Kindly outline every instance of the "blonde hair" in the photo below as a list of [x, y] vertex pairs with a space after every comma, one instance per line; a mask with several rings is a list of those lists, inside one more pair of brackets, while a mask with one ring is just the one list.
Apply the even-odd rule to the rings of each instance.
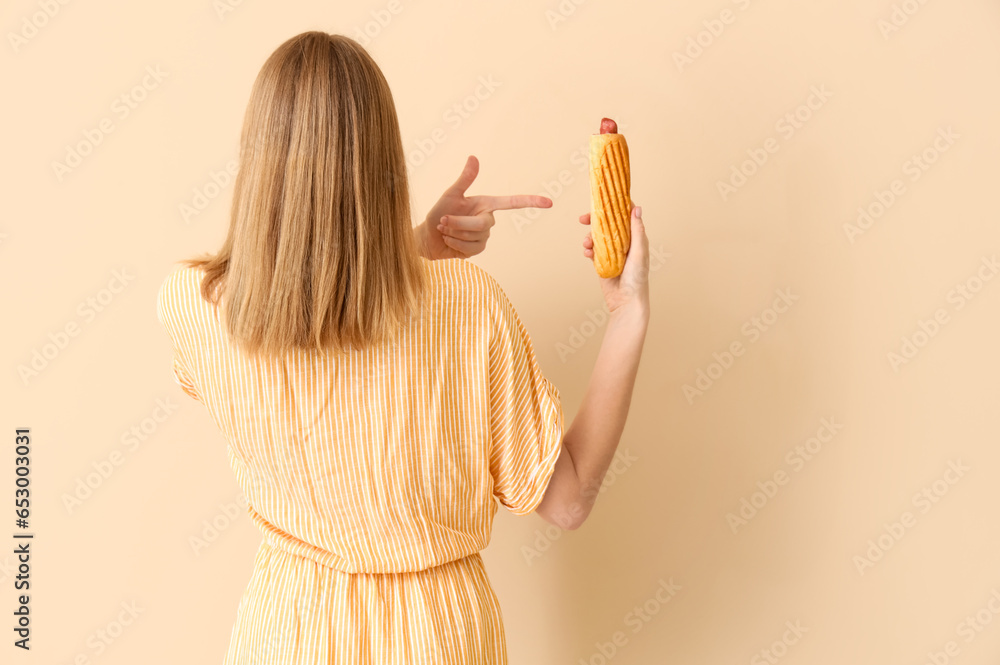
[[286, 41], [267, 59], [254, 82], [243, 124], [228, 234], [219, 252], [180, 262], [204, 270], [201, 296], [216, 306], [221, 298], [224, 324], [232, 341], [249, 354], [279, 355], [290, 349], [346, 349], [386, 341], [420, 308], [426, 279], [413, 234], [405, 158], [393, 98], [381, 70], [361, 45], [347, 37], [309, 30]]

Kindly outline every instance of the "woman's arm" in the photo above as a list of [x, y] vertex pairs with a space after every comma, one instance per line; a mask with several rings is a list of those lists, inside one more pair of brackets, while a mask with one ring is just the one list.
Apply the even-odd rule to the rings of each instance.
[[[564, 436], [562, 448], [543, 498], [536, 510], [546, 521], [567, 529], [576, 529], [585, 521], [595, 503], [603, 480], [616, 451], [625, 424], [649, 319], [648, 274], [648, 243], [641, 218], [641, 208], [634, 208], [631, 222], [631, 247], [621, 277], [601, 280], [609, 311], [609, 318], [599, 353], [579, 411]], [[592, 256], [592, 243], [588, 239], [584, 241], [585, 255]], [[583, 215], [580, 222], [589, 223], [589, 215]]]
[[647, 326], [648, 312], [635, 307], [633, 311], [611, 313], [601, 346], [581, 407], [564, 436], [562, 448], [544, 496], [536, 511], [549, 522], [566, 529], [577, 529], [588, 516], [597, 498], [601, 485], [616, 451], [626, 420]]
[[432, 256], [430, 240], [428, 234], [426, 221], [414, 227], [413, 231], [418, 253], [427, 259], [434, 260], [434, 256]]

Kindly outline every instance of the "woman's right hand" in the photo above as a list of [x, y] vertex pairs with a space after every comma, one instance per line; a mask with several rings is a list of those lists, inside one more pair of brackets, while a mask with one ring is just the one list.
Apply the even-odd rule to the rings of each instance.
[[[648, 315], [649, 307], [648, 279], [649, 269], [648, 241], [641, 215], [641, 208], [633, 204], [631, 219], [631, 236], [630, 245], [622, 272], [619, 276], [611, 278], [599, 278], [608, 309], [611, 314], [633, 311], [644, 316]], [[592, 260], [594, 255], [592, 235], [589, 231], [583, 241], [584, 256]], [[578, 218], [581, 223], [589, 226], [591, 214], [587, 213]]]

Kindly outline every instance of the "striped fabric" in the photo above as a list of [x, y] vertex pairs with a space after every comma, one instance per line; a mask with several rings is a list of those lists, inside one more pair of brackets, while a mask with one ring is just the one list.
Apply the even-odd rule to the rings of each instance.
[[525, 327], [497, 282], [484, 270], [463, 259], [422, 261], [430, 278], [425, 310], [393, 343], [345, 353], [293, 351], [278, 359], [249, 359], [228, 342], [216, 309], [199, 296], [201, 270], [181, 266], [165, 278], [157, 296], [157, 314], [173, 345], [173, 376], [183, 391], [206, 407], [226, 439], [230, 463], [248, 502], [248, 514], [263, 534], [251, 578], [238, 607], [225, 665], [408, 664], [505, 664], [507, 655], [500, 609], [479, 553], [488, 544], [497, 501], [517, 516], [532, 512], [540, 502], [561, 447], [564, 424], [559, 392], [542, 374]]

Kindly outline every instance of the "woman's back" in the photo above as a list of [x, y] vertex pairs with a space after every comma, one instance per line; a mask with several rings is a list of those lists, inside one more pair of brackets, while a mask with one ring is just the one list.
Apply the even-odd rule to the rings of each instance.
[[563, 418], [558, 391], [541, 373], [526, 332], [502, 290], [488, 274], [465, 260], [423, 261], [429, 277], [423, 314], [406, 327], [394, 342], [347, 353], [295, 351], [280, 359], [250, 359], [229, 343], [214, 308], [199, 293], [202, 271], [187, 266], [165, 278], [158, 296], [157, 312], [174, 345], [173, 374], [184, 391], [204, 404], [227, 439], [231, 465], [248, 502], [248, 513], [264, 535], [233, 628], [225, 665], [265, 663], [507, 663], [501, 611], [478, 552], [488, 544], [497, 499], [517, 514], [531, 513], [542, 498], [562, 444]]
[[158, 313], [175, 346], [174, 373], [182, 388], [205, 405], [229, 442], [230, 460], [248, 502], [250, 514], [272, 545], [344, 572], [386, 573], [423, 570], [480, 551], [488, 544], [497, 499], [517, 514], [530, 513], [541, 499], [560, 448], [564, 423], [558, 391], [541, 373], [527, 333], [500, 287], [485, 271], [464, 260], [423, 261], [429, 277], [425, 311], [391, 343], [345, 353], [294, 351], [279, 359], [248, 358], [228, 342], [214, 308], [199, 295], [201, 270], [181, 267], [165, 279], [159, 295]]

